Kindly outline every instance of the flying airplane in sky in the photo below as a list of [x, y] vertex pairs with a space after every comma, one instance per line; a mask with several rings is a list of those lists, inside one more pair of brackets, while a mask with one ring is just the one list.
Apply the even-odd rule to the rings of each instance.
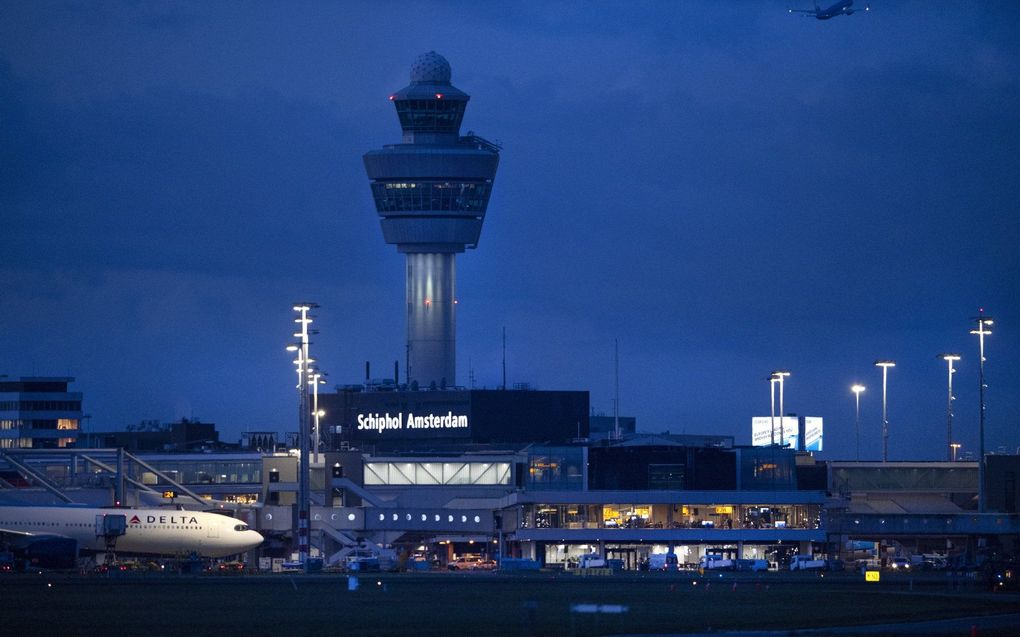
[[[852, 8], [853, 0], [841, 0], [827, 8], [822, 9], [816, 0], [814, 10], [796, 9], [789, 9], [789, 13], [802, 13], [814, 17], [819, 20], [826, 20], [839, 15], [852, 15], [857, 9]], [[862, 11], [869, 11], [870, 7], [866, 5]]]
[[42, 566], [73, 566], [79, 552], [113, 552], [135, 554], [180, 555], [196, 554], [203, 557], [221, 557], [242, 553], [260, 545], [264, 537], [239, 520], [222, 514], [175, 509], [142, 509], [25, 506], [0, 506], [0, 543]]

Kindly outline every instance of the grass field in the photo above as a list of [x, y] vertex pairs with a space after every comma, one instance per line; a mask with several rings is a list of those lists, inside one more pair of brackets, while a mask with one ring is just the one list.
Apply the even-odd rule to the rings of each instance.
[[[362, 574], [359, 591], [348, 591], [346, 575], [181, 576], [157, 574], [83, 577], [51, 574], [0, 576], [0, 635], [171, 635], [189, 637], [200, 635], [404, 635], [457, 637], [475, 635], [667, 634], [731, 629], [762, 630], [886, 623], [900, 621], [1020, 612], [1020, 595], [992, 594], [965, 585], [958, 591], [943, 577], [909, 579], [889, 577], [870, 585], [851, 575], [820, 577], [774, 573], [758, 575], [632, 574], [600, 579], [558, 574], [499, 575], [491, 573]], [[629, 611], [622, 615], [572, 615], [571, 604], [625, 604]], [[981, 631], [981, 635], [1020, 635], [1018, 630]]]

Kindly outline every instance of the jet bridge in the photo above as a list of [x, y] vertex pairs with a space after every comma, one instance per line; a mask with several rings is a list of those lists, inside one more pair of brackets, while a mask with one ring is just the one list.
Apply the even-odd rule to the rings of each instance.
[[[0, 451], [0, 469], [7, 469], [9, 474], [16, 474], [24, 484], [12, 485], [11, 478], [0, 481], [0, 490], [10, 492], [27, 487], [40, 487], [64, 503], [77, 503], [81, 501], [80, 489], [113, 488], [113, 501], [123, 504], [127, 503], [125, 489], [127, 484], [134, 488], [136, 493], [145, 493], [159, 499], [167, 488], [193, 499], [204, 508], [218, 503], [203, 498], [198, 494], [136, 456], [120, 448], [70, 449], [9, 449]], [[132, 468], [139, 468], [158, 477], [161, 482], [159, 490], [132, 477]], [[60, 477], [54, 477], [51, 473], [55, 466]], [[73, 497], [75, 490], [79, 490], [78, 498]]]

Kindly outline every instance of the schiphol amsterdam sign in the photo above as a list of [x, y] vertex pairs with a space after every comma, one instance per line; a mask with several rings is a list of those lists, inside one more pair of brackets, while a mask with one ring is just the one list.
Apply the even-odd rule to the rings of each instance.
[[439, 414], [416, 415], [410, 412], [405, 415], [402, 411], [393, 416], [387, 412], [381, 415], [379, 413], [361, 414], [357, 416], [357, 431], [374, 431], [380, 434], [393, 432], [440, 429], [468, 429], [469, 425], [467, 415], [455, 415], [451, 410], [444, 415]]

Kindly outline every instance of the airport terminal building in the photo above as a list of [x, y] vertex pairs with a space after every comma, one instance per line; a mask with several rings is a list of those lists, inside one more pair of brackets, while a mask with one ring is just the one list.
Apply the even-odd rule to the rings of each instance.
[[[572, 435], [527, 442], [491, 442], [485, 424], [454, 445], [445, 426], [413, 433], [407, 448], [395, 443], [363, 448], [352, 438], [311, 458], [311, 522], [313, 551], [328, 565], [342, 566], [352, 554], [385, 553], [405, 559], [419, 556], [442, 566], [464, 555], [525, 558], [547, 567], [568, 567], [585, 554], [598, 553], [629, 569], [638, 569], [654, 555], [673, 552], [682, 564], [696, 564], [706, 553], [785, 564], [795, 554], [822, 554], [850, 561], [862, 558], [861, 542], [874, 543], [879, 557], [934, 553], [961, 564], [972, 563], [983, 554], [1013, 552], [1020, 534], [1017, 494], [1010, 481], [1020, 467], [1020, 456], [989, 455], [986, 488], [988, 513], [977, 513], [978, 470], [976, 462], [818, 462], [811, 454], [785, 448], [735, 445], [731, 436], [630, 434], [617, 439], [578, 439]], [[57, 490], [73, 501], [109, 504], [116, 499], [137, 506], [182, 504], [190, 508], [227, 508], [268, 539], [251, 558], [288, 558], [295, 547], [299, 457], [293, 452], [129, 453], [115, 449], [66, 449], [61, 450], [11, 449], [0, 451], [1, 501], [54, 501]], [[468, 392], [455, 392], [444, 404], [462, 400]], [[506, 391], [505, 401], [527, 392]], [[536, 396], [536, 406], [553, 396]], [[480, 412], [467, 411], [468, 422]], [[441, 404], [439, 397], [421, 403]]]

